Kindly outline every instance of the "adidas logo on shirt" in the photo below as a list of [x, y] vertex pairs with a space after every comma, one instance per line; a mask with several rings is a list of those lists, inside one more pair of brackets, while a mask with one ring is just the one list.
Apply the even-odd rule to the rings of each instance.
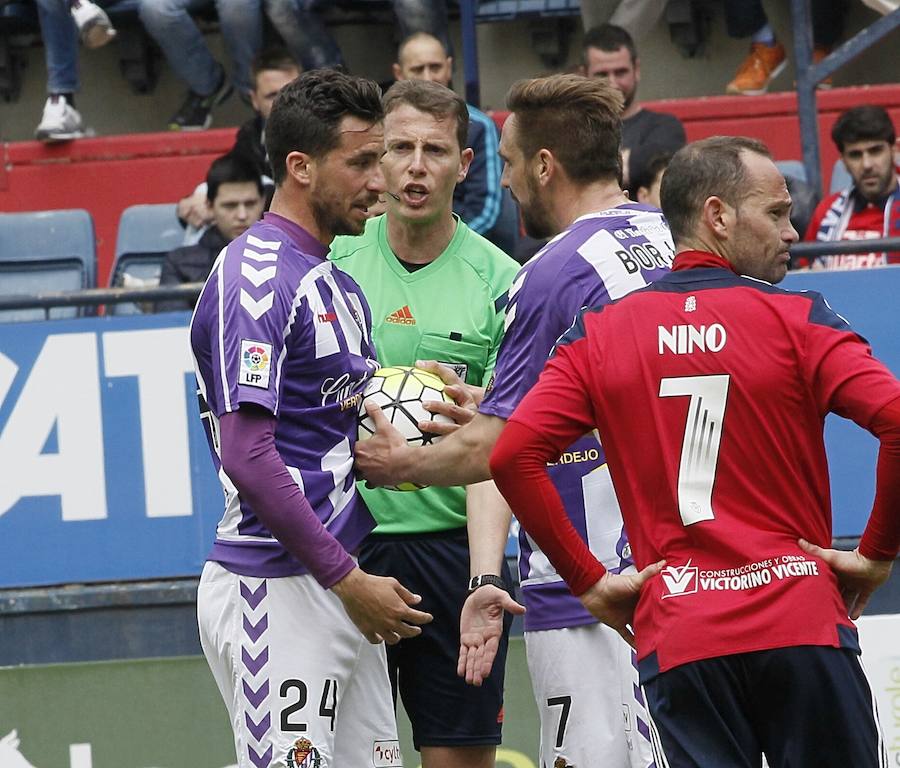
[[405, 304], [405, 306], [389, 314], [384, 320], [389, 323], [408, 325], [415, 325], [416, 321], [410, 310], [409, 306]]

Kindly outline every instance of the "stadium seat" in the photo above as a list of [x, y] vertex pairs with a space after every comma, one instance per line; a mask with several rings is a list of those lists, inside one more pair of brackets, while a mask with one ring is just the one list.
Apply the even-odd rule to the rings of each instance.
[[[0, 295], [17, 295], [94, 288], [96, 283], [97, 262], [93, 222], [88, 211], [76, 209], [54, 211], [0, 214]], [[0, 322], [69, 318], [95, 314], [94, 307], [57, 307], [47, 310], [41, 309], [7, 310], [0, 312]]]
[[[176, 217], [176, 204], [133, 205], [122, 212], [118, 228], [115, 259], [110, 280], [110, 287], [150, 287], [158, 285], [163, 263], [168, 252], [183, 244], [184, 230]], [[127, 315], [140, 314], [143, 310], [134, 302], [108, 305], [107, 313], [113, 315]]]
[[116, 244], [116, 260], [124, 253], [138, 253], [167, 252], [183, 244], [184, 230], [177, 218], [176, 204], [164, 204], [133, 205], [123, 211], [119, 220]]

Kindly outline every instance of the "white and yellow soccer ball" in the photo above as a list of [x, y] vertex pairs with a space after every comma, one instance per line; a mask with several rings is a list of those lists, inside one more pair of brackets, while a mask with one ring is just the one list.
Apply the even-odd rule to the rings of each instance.
[[[442, 436], [419, 430], [418, 421], [452, 423], [451, 419], [446, 416], [429, 412], [422, 406], [425, 401], [437, 401], [454, 402], [444, 391], [444, 383], [439, 377], [426, 370], [407, 366], [391, 366], [377, 370], [367, 385], [360, 403], [358, 437], [360, 441], [370, 438], [376, 431], [375, 423], [365, 410], [365, 403], [372, 402], [379, 406], [388, 420], [406, 439], [409, 444], [415, 446], [427, 445], [439, 441]], [[392, 490], [410, 491], [425, 487], [412, 483], [403, 483], [397, 486], [384, 486]]]

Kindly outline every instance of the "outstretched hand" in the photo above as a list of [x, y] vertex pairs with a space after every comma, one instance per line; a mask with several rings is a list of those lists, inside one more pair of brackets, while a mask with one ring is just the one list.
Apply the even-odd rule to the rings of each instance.
[[340, 598], [349, 617], [370, 643], [376, 644], [383, 641], [389, 644], [395, 644], [403, 638], [414, 637], [422, 632], [420, 625], [433, 621], [431, 614], [417, 610], [412, 607], [421, 601], [421, 597], [411, 592], [392, 577], [382, 577], [369, 574], [357, 567], [331, 588]]
[[523, 614], [526, 608], [514, 600], [506, 591], [492, 585], [485, 585], [475, 590], [465, 601], [460, 618], [460, 651], [457, 672], [460, 677], [464, 677], [469, 684], [480, 686], [490, 674], [503, 632], [504, 613]]
[[650, 564], [638, 573], [624, 575], [607, 572], [579, 598], [585, 607], [594, 617], [616, 630], [630, 646], [635, 647], [635, 640], [632, 628], [634, 611], [644, 584], [651, 578], [659, 574], [665, 565], [665, 560]]
[[893, 562], [868, 559], [860, 554], [858, 550], [848, 551], [822, 548], [801, 538], [798, 542], [801, 549], [808, 554], [821, 559], [830, 567], [837, 577], [842, 598], [848, 611], [848, 616], [853, 620], [859, 618], [874, 591], [890, 577]]

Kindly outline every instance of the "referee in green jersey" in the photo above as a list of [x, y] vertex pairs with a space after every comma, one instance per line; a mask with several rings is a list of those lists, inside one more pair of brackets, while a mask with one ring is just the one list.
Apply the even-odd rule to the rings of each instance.
[[[490, 378], [502, 337], [507, 293], [519, 265], [495, 246], [467, 227], [452, 211], [454, 187], [464, 179], [474, 154], [466, 145], [468, 114], [465, 102], [451, 90], [434, 82], [409, 80], [396, 83], [385, 95], [385, 153], [382, 163], [388, 192], [386, 213], [369, 220], [362, 236], [336, 238], [329, 257], [360, 284], [371, 307], [374, 342], [381, 365], [413, 365], [418, 360], [436, 360], [454, 369], [467, 384], [485, 386]], [[459, 615], [468, 590], [482, 583], [510, 582], [507, 566], [500, 562], [470, 562], [468, 539], [480, 535], [467, 524], [467, 507], [505, 504], [490, 481], [465, 488], [429, 488], [407, 493], [378, 489], [360, 489], [378, 525], [361, 550], [360, 563], [369, 573], [394, 576], [423, 598], [419, 608], [435, 616], [420, 636], [388, 647], [388, 662], [395, 697], [398, 691], [412, 724], [415, 747], [421, 752], [423, 768], [493, 768], [501, 736], [503, 677], [508, 625], [492, 676], [480, 689], [467, 685], [456, 673], [459, 648]]]

